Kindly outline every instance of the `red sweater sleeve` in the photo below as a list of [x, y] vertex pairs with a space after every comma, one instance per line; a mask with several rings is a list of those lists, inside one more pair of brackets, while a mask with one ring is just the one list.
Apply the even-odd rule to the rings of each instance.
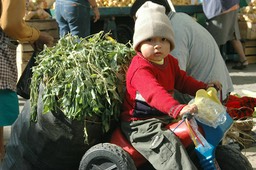
[[192, 77], [187, 75], [187, 73], [179, 68], [177, 59], [173, 58], [171, 62], [170, 63], [175, 70], [174, 73], [175, 71], [174, 77], [175, 75], [175, 84], [174, 88], [184, 94], [188, 94], [192, 96], [195, 96], [196, 92], [200, 89], [206, 89], [208, 85], [203, 82], [199, 81]]
[[184, 106], [182, 105], [171, 96], [173, 95], [169, 93], [158, 81], [154, 76], [154, 75], [149, 68], [144, 67], [137, 70], [134, 74], [131, 80], [131, 85], [135, 87], [140, 93], [149, 105], [159, 110], [164, 113], [169, 114], [176, 118], [180, 111]]

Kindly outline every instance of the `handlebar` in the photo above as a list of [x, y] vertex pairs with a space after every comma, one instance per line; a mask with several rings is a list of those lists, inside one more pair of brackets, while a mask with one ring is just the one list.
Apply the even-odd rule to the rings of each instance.
[[194, 117], [193, 116], [191, 113], [185, 113], [182, 117], [182, 121], [180, 121], [178, 125], [173, 129], [173, 133], [183, 122], [185, 122], [186, 119], [189, 120]]
[[188, 119], [189, 120], [194, 117], [193, 116], [191, 113], [186, 113], [182, 116], [182, 120]]

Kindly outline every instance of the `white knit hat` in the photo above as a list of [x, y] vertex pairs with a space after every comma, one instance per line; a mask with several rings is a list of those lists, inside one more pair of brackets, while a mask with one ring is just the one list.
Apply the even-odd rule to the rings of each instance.
[[165, 13], [165, 7], [161, 5], [159, 5], [150, 1], [147, 1], [140, 7], [136, 13], [136, 18], [137, 18], [135, 23], [133, 39], [133, 48], [137, 51], [138, 51], [137, 46], [143, 41], [149, 38], [156, 37], [162, 37], [167, 39], [170, 41], [171, 47], [170, 49], [173, 50], [175, 46], [174, 43], [174, 38], [173, 32], [170, 21], [168, 17]]

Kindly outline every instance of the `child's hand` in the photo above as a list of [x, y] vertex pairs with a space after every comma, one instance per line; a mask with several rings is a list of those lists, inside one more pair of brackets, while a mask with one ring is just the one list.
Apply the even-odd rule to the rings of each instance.
[[222, 84], [218, 81], [213, 81], [209, 83], [208, 82], [207, 89], [210, 87], [213, 87], [217, 90], [222, 90]]
[[180, 112], [179, 117], [183, 118], [181, 117], [186, 113], [191, 113], [192, 115], [198, 112], [198, 108], [197, 108], [196, 104], [189, 104], [191, 105], [187, 105], [184, 107], [183, 108]]

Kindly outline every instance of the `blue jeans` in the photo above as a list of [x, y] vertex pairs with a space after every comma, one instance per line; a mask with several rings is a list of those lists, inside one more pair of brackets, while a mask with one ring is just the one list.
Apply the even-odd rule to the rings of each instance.
[[90, 26], [91, 28], [90, 19], [90, 6], [88, 1], [86, 0], [56, 0], [55, 8], [55, 12], [56, 20], [58, 24], [59, 28], [60, 37], [62, 37], [70, 32], [73, 36], [76, 35], [83, 38], [89, 35], [90, 35]]

